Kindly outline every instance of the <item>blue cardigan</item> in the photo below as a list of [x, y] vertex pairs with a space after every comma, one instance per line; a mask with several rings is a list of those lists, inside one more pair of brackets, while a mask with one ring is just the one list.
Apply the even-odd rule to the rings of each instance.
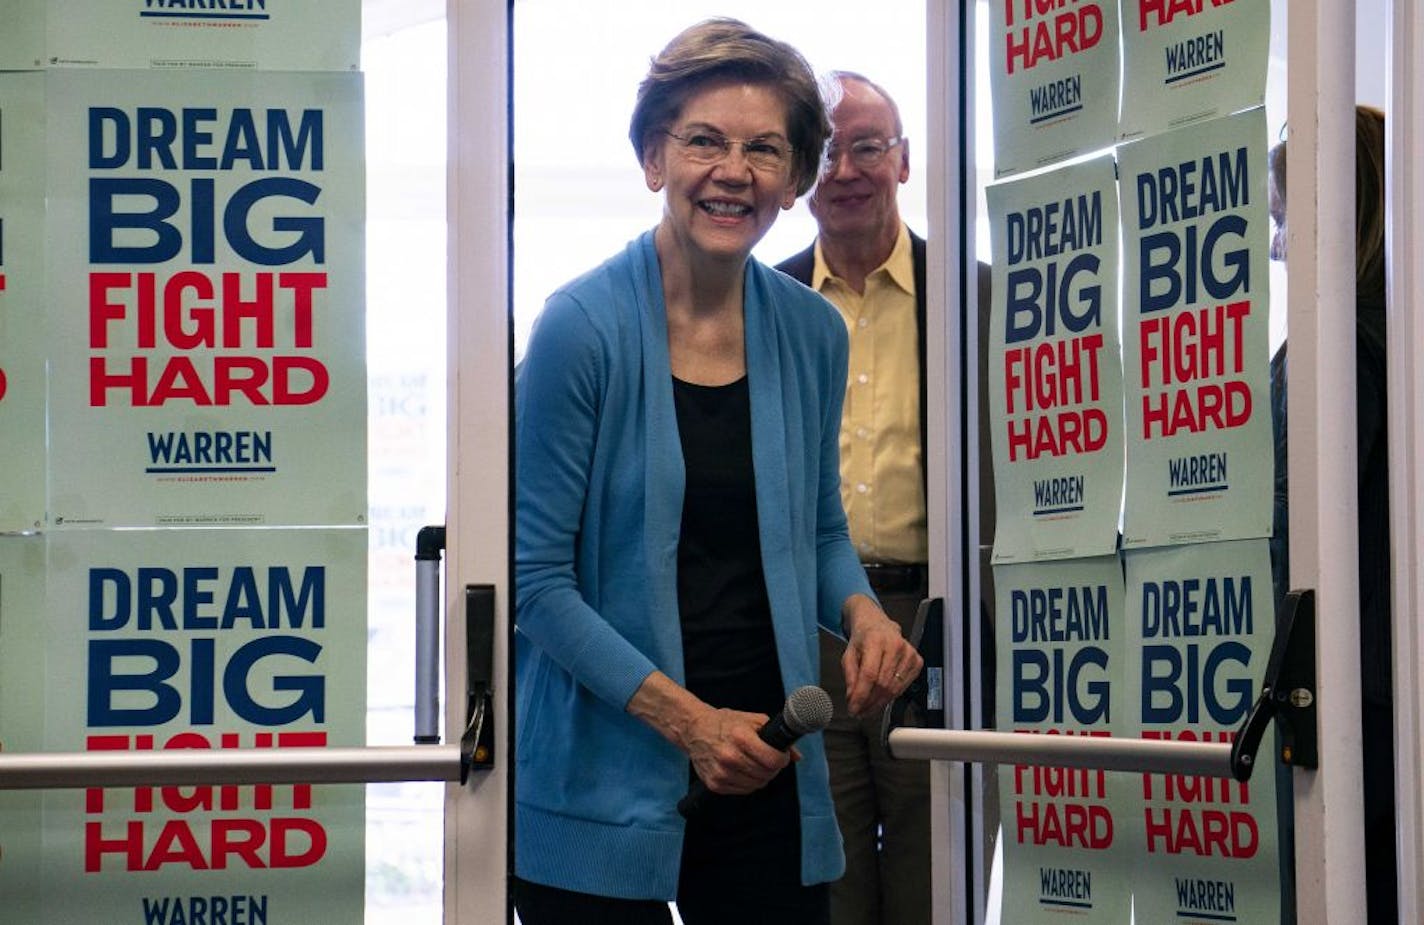
[[[537, 322], [516, 377], [516, 684], [517, 690], [516, 873], [533, 882], [612, 897], [671, 900], [676, 894], [684, 824], [675, 807], [689, 785], [688, 757], [624, 708], [654, 669], [685, 684], [675, 568], [684, 488], [684, 466], [674, 406], [659, 262], [649, 231], [608, 262], [553, 293]], [[839, 492], [838, 442], [849, 349], [843, 323], [821, 296], [751, 259], [745, 271], [744, 309], [756, 498], [762, 558], [784, 690], [818, 682], [817, 624], [841, 633], [841, 605], [852, 593], [872, 594], [849, 538]], [[838, 879], [844, 866], [821, 737], [801, 741], [804, 759], [796, 768], [801, 817], [803, 883]]]

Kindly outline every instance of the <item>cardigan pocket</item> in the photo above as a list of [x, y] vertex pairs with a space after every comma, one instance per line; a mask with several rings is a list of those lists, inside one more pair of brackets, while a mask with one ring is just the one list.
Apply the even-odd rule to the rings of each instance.
[[542, 653], [534, 658], [528, 680], [516, 683], [525, 690], [516, 698], [519, 712], [515, 719], [517, 732], [516, 749], [516, 767], [537, 760], [547, 733], [548, 723], [540, 706], [546, 703], [552, 659]]

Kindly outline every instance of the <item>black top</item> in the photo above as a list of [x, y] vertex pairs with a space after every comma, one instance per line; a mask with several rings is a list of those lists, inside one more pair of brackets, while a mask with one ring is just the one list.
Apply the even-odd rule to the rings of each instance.
[[[687, 688], [711, 706], [776, 715], [785, 700], [762, 569], [752, 459], [750, 393], [745, 377], [725, 386], [702, 386], [674, 379], [674, 399], [685, 464], [686, 482], [678, 554], [678, 595]], [[798, 809], [793, 768], [789, 766], [763, 789], [744, 797], [709, 794], [688, 823], [683, 854], [683, 879], [714, 868], [720, 876], [765, 876], [793, 887], [799, 884], [800, 852]]]
[[[1356, 362], [1358, 557], [1362, 756], [1367, 914], [1362, 920], [1379, 925], [1398, 922], [1395, 828], [1391, 605], [1388, 469], [1386, 316], [1384, 304], [1361, 301], [1356, 307]], [[1290, 587], [1289, 570], [1287, 441], [1287, 348], [1283, 344], [1271, 363], [1271, 391], [1275, 444], [1274, 531], [1271, 546], [1277, 607]]]
[[678, 592], [687, 688], [713, 706], [775, 714], [784, 701], [767, 594], [762, 571], [751, 449], [749, 388], [746, 377], [725, 386], [702, 386], [674, 379], [674, 396], [686, 471], [686, 483], [678, 555]]
[[[1392, 704], [1390, 546], [1389, 523], [1387, 404], [1387, 360], [1384, 306], [1364, 303], [1356, 309], [1356, 361], [1358, 552], [1362, 691], [1365, 703], [1388, 707]], [[1289, 587], [1289, 567], [1286, 385], [1287, 377], [1287, 347], [1283, 344], [1271, 362], [1271, 393], [1275, 448], [1275, 487], [1272, 552], [1276, 599], [1278, 607]]]

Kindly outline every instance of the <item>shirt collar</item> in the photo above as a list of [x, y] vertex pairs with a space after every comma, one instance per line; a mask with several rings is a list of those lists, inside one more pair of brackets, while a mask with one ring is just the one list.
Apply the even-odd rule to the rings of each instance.
[[[901, 221], [895, 244], [887, 260], [874, 270], [870, 275], [884, 271], [894, 283], [908, 294], [914, 295], [914, 280], [913, 265], [908, 227]], [[814, 255], [811, 288], [819, 292], [828, 280], [841, 281], [830, 270], [825, 260], [819, 235], [814, 244]]]

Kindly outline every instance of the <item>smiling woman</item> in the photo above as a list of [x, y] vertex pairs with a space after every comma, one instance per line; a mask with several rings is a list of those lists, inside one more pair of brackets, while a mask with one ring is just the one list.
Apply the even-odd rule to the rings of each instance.
[[[906, 137], [911, 139], [912, 179], [900, 189], [900, 210], [912, 227], [926, 228], [924, 157], [927, 153], [925, 78], [925, 4], [920, 0], [884, 4], [871, 15], [859, 0], [806, 0], [769, 4], [761, 0], [626, 0], [601, 5], [580, 0], [516, 0], [514, 11], [515, 212], [514, 251], [514, 320], [516, 357], [522, 356], [530, 327], [549, 292], [658, 220], [660, 203], [645, 195], [639, 160], [630, 157], [622, 126], [628, 125], [638, 81], [651, 53], [662, 45], [675, 26], [716, 15], [732, 16], [794, 44], [820, 75], [836, 68], [873, 74], [900, 102]], [[817, 231], [804, 202], [781, 214], [753, 251], [765, 263], [772, 264], [806, 247]]]
[[[758, 734], [789, 691], [817, 682], [816, 627], [848, 636], [846, 675], [851, 707], [873, 713], [903, 691], [923, 662], [875, 601], [848, 535], [837, 488], [839, 425], [847, 362], [846, 329], [828, 302], [750, 255], [777, 217], [814, 183], [830, 126], [813, 71], [796, 50], [734, 19], [706, 20], [681, 32], [655, 57], [638, 91], [629, 134], [647, 186], [664, 200], [661, 220], [617, 255], [553, 293], [536, 323], [516, 379], [516, 719], [515, 902], [525, 925], [584, 920], [594, 909], [618, 922], [671, 922], [665, 902], [675, 898], [688, 925], [770, 914], [789, 925], [828, 925], [828, 884], [844, 867], [820, 738], [802, 739], [795, 760]], [[697, 811], [680, 804], [694, 783], [710, 792]], [[585, 847], [573, 864], [566, 845]]]
[[[690, 98], [675, 121], [676, 131], [665, 128], [649, 133], [640, 146], [648, 189], [665, 193], [665, 209], [655, 238], [666, 284], [680, 295], [688, 282], [676, 279], [668, 270], [686, 268], [696, 276], [706, 262], [732, 261], [738, 270], [776, 218], [777, 212], [792, 207], [804, 174], [793, 173], [791, 142], [787, 141], [786, 102], [772, 87], [729, 81]], [[674, 313], [695, 308], [676, 298], [669, 303], [669, 325], [674, 324]], [[674, 374], [680, 372], [674, 357]]]

